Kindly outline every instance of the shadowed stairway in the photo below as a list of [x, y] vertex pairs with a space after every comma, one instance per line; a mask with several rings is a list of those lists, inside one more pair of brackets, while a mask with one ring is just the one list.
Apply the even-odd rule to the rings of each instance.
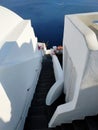
[[[46, 96], [50, 87], [54, 84], [55, 80], [53, 69], [52, 60], [50, 55], [45, 55], [43, 59], [42, 66], [42, 68], [39, 79], [34, 96], [29, 109], [27, 118], [26, 119], [24, 127], [24, 130], [52, 130], [49, 128], [48, 127], [48, 123], [55, 110], [57, 106], [64, 103], [65, 101], [64, 102], [65, 97], [63, 93], [51, 106], [46, 106], [45, 102]], [[71, 123], [62, 124], [61, 126], [57, 126], [56, 128], [51, 128], [57, 130], [98, 130], [98, 116], [90, 116], [92, 117], [87, 117], [83, 120], [76, 120]]]

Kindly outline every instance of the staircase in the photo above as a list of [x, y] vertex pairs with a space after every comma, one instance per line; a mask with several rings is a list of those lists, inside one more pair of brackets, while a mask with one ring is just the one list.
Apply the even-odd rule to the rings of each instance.
[[98, 116], [93, 116], [87, 117], [83, 120], [76, 120], [71, 123], [67, 123], [60, 125], [62, 126], [58, 126], [55, 128], [48, 128], [48, 123], [54, 112], [57, 106], [64, 103], [65, 95], [63, 94], [50, 106], [46, 106], [45, 101], [46, 96], [48, 91], [52, 85], [53, 85], [55, 81], [52, 62], [50, 55], [45, 55], [43, 59], [42, 66], [42, 68], [38, 83], [36, 89], [33, 99], [31, 103], [31, 105], [29, 109], [27, 118], [26, 119], [24, 127], [24, 130], [53, 130], [51, 129], [60, 130], [98, 130]]

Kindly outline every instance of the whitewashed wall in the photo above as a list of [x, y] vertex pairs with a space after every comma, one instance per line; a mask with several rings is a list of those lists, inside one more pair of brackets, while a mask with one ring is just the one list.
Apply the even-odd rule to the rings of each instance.
[[[98, 62], [96, 59], [98, 59], [98, 43], [97, 39], [96, 34], [87, 24], [86, 25], [84, 21], [79, 18], [85, 16], [88, 20], [89, 15], [87, 14], [80, 14], [78, 15], [69, 15], [65, 17], [64, 37], [63, 39], [64, 53], [63, 63], [64, 77], [64, 91], [66, 94], [66, 103], [59, 106], [57, 108], [49, 123], [49, 127], [54, 127], [63, 123], [70, 122], [72, 122], [72, 120], [82, 119], [86, 116], [88, 116], [93, 115], [98, 113], [98, 105], [97, 101], [98, 97], [98, 73], [97, 75], [98, 69], [97, 70]], [[94, 19], [95, 21], [95, 14], [97, 13], [91, 13], [92, 17], [90, 17], [90, 23]], [[98, 12], [97, 15], [98, 17]]]
[[2, 7], [0, 7], [0, 15], [3, 17], [0, 17], [0, 28], [0, 33], [2, 30], [2, 37], [0, 37], [0, 65], [0, 130], [22, 130], [24, 125], [24, 123], [31, 100], [33, 97], [37, 82], [41, 68], [42, 56], [40, 51], [38, 51], [37, 44], [37, 39], [31, 26], [31, 24], [30, 20], [24, 20], [11, 11]]

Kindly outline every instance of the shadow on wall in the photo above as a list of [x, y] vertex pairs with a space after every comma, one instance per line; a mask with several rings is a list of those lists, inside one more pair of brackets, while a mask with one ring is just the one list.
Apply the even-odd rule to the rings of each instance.
[[10, 42], [12, 43], [7, 42], [3, 45], [0, 51], [0, 130], [15, 130], [16, 127], [19, 122], [20, 119], [21, 121], [23, 111], [26, 104], [27, 104], [26, 99], [26, 98], [28, 95], [28, 89], [34, 89], [31, 87], [34, 87], [34, 76], [36, 72], [37, 71], [35, 71], [37, 67], [38, 59], [35, 58], [34, 55], [32, 40], [31, 39], [29, 43], [24, 43], [20, 48], [16, 42]]
[[0, 52], [0, 60], [1, 64], [11, 61], [9, 62], [13, 63], [13, 61], [22, 60], [25, 58], [28, 58], [32, 56], [33, 53], [34, 55], [34, 48], [32, 42], [32, 41], [31, 39], [29, 43], [25, 43], [21, 45], [21, 47], [19, 47], [19, 45], [15, 42], [11, 41], [13, 42], [7, 42], [1, 47]]

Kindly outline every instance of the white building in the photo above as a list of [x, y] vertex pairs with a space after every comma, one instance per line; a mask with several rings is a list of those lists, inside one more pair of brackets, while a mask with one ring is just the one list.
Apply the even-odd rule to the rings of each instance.
[[0, 130], [22, 130], [27, 113], [32, 97], [34, 93], [38, 77], [40, 72], [41, 66], [42, 57], [40, 51], [38, 51], [37, 46], [38, 42], [33, 29], [31, 26], [31, 21], [29, 20], [25, 20], [20, 17], [11, 11], [5, 8], [0, 6]]
[[84, 119], [85, 116], [89, 116], [94, 115], [98, 113], [98, 105], [97, 101], [98, 97], [98, 38], [97, 40], [98, 34], [98, 22], [97, 24], [98, 18], [98, 13], [89, 13], [85, 14], [81, 14], [69, 15], [65, 16], [65, 20], [64, 25], [65, 25], [64, 30], [63, 45], [64, 49], [63, 56], [63, 61], [64, 81], [64, 92], [66, 95], [66, 103], [59, 106], [57, 108], [49, 123], [49, 127], [54, 127], [61, 124], [66, 122], [67, 123], [74, 121], [72, 120], [80, 119]]

